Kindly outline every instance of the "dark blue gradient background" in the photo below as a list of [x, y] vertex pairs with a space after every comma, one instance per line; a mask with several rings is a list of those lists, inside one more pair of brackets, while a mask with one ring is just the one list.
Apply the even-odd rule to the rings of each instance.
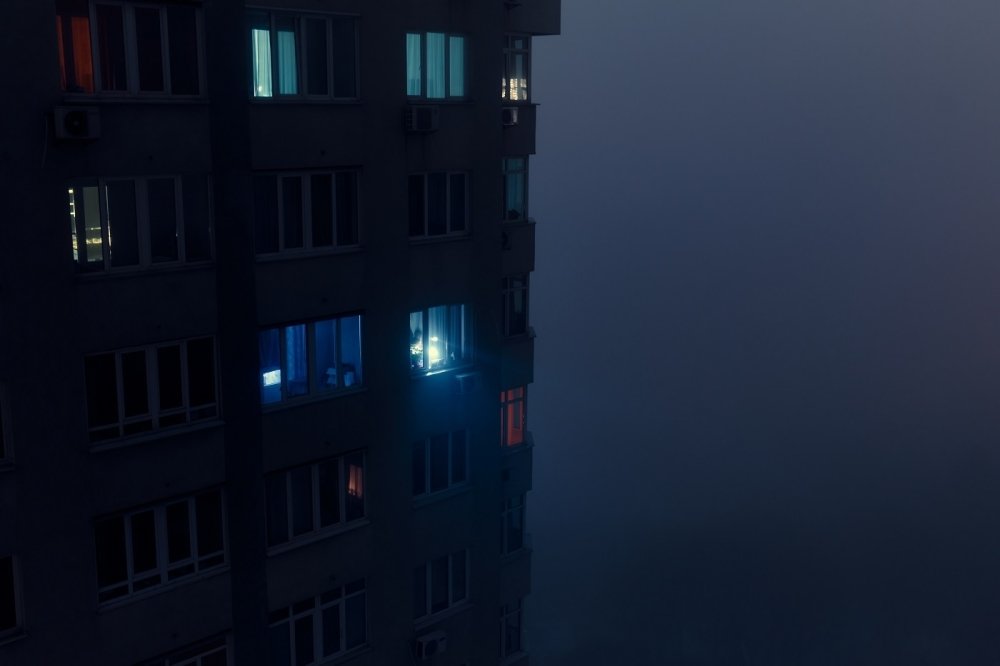
[[537, 222], [538, 269], [532, 278], [532, 322], [539, 334], [528, 422], [535, 434], [535, 490], [529, 495], [528, 522], [534, 545], [534, 588], [528, 608], [532, 662], [543, 666], [638, 665], [1000, 665], [1000, 206], [1000, 4], [994, 0], [563, 0], [563, 36], [534, 40], [533, 96], [541, 105], [537, 156], [531, 160], [531, 211]]

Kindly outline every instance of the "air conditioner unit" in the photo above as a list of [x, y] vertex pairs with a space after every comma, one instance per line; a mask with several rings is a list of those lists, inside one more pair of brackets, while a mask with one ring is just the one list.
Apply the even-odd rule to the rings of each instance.
[[439, 113], [439, 107], [430, 105], [412, 105], [406, 108], [404, 115], [404, 125], [407, 132], [431, 132], [439, 129], [440, 122]]
[[473, 372], [469, 373], [455, 374], [455, 392], [459, 395], [470, 395], [477, 389], [479, 382], [479, 372]]
[[518, 125], [518, 107], [502, 107], [502, 125], [506, 127]]
[[415, 655], [417, 659], [421, 661], [428, 660], [437, 655], [446, 652], [447, 646], [447, 634], [443, 631], [438, 630], [424, 635], [417, 638], [415, 644]]
[[100, 115], [97, 107], [54, 107], [54, 126], [56, 138], [71, 140], [91, 140], [100, 137]]

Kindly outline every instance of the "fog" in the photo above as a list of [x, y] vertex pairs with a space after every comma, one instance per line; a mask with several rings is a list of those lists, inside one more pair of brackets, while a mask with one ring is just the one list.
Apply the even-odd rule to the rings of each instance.
[[1000, 664], [1000, 306], [1000, 131], [1000, 4], [993, 0], [696, 0], [564, 0], [562, 36], [533, 40], [533, 98], [539, 104], [538, 153], [531, 161], [530, 213], [537, 219], [537, 270], [532, 276], [531, 321], [538, 335], [528, 419], [535, 436], [535, 487], [528, 499], [528, 528], [533, 537], [533, 591], [527, 607], [531, 661], [547, 666], [605, 664]]

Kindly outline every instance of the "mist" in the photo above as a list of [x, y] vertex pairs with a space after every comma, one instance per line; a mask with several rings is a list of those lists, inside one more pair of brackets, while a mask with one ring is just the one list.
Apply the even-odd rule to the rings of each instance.
[[538, 334], [528, 422], [535, 435], [535, 488], [529, 496], [528, 527], [533, 536], [534, 585], [528, 608], [529, 650], [539, 664], [983, 664], [1000, 662], [1000, 453], [997, 406], [1000, 395], [1000, 312], [999, 303], [1000, 119], [1000, 3], [974, 0], [719, 1], [564, 1], [562, 36], [533, 40], [533, 100], [540, 102], [538, 152], [531, 162], [531, 215], [537, 219], [537, 269], [532, 278], [531, 321]]

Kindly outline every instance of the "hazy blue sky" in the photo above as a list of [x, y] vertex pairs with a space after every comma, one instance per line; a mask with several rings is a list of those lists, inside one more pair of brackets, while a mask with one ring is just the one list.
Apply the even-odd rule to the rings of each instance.
[[534, 533], [534, 589], [529, 608], [533, 662], [547, 666], [605, 664], [832, 664], [1000, 664], [1000, 267], [1000, 4], [994, 0], [618, 0], [564, 0], [562, 36], [534, 40], [532, 95], [541, 105], [537, 156], [531, 161], [531, 212], [537, 220], [537, 270], [532, 279], [532, 321], [539, 335], [528, 419], [536, 437], [535, 489], [529, 497], [529, 529]]

